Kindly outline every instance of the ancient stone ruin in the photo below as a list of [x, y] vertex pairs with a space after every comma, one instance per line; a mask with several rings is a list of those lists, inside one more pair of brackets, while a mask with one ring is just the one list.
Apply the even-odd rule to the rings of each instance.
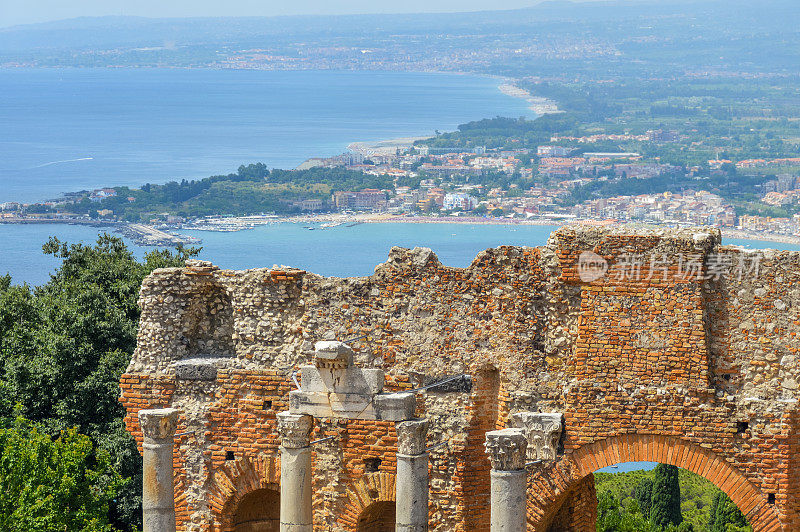
[[643, 460], [673, 464], [705, 476], [728, 494], [757, 530], [800, 531], [800, 473], [798, 328], [800, 321], [800, 253], [747, 250], [721, 245], [719, 234], [711, 230], [610, 229], [566, 227], [553, 233], [545, 247], [500, 247], [481, 252], [467, 269], [444, 267], [430, 250], [394, 248], [371, 277], [338, 279], [284, 267], [230, 272], [201, 261], [188, 261], [186, 267], [157, 270], [144, 281], [140, 298], [142, 313], [137, 348], [121, 383], [127, 426], [157, 474], [149, 512], [154, 517], [173, 510], [164, 506], [167, 479], [161, 471], [174, 463], [174, 514], [177, 530], [249, 532], [283, 530], [347, 531], [432, 530], [444, 532], [489, 530], [594, 531], [596, 504], [592, 472], [615, 463]]

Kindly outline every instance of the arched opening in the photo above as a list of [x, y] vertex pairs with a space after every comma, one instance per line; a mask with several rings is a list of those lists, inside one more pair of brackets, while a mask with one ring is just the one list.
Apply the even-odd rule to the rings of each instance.
[[269, 489], [259, 489], [249, 493], [243, 497], [236, 508], [233, 518], [233, 532], [279, 532], [280, 526], [280, 494], [277, 490]]
[[358, 518], [356, 532], [394, 532], [395, 528], [395, 501], [377, 501], [366, 507], [361, 513]]
[[742, 532], [752, 532], [752, 528], [740, 509], [720, 489], [707, 479], [686, 469], [672, 465], [647, 462], [626, 462], [603, 468], [592, 473], [597, 501], [597, 530], [602, 532], [622, 528], [645, 530], [649, 525], [664, 527], [672, 525], [688, 530], [720, 530]]
[[[704, 478], [702, 482], [715, 486], [727, 496], [716, 502], [733, 505], [739, 509], [754, 530], [775, 531], [781, 530], [781, 523], [772, 498], [766, 493], [761, 493], [741, 471], [718, 455], [692, 442], [677, 437], [653, 435], [620, 435], [585, 445], [567, 455], [558, 463], [534, 475], [529, 486], [528, 520], [530, 530], [541, 532], [557, 532], [564, 529], [580, 532], [598, 530], [594, 517], [587, 523], [585, 518], [576, 524], [572, 516], [587, 515], [587, 511], [574, 511], [582, 497], [584, 506], [595, 490], [594, 473], [616, 465], [631, 462], [655, 462], [682, 468]], [[602, 497], [602, 489], [593, 493], [595, 499]], [[592, 510], [597, 513], [597, 504], [593, 503]], [[531, 497], [532, 492], [541, 495]]]

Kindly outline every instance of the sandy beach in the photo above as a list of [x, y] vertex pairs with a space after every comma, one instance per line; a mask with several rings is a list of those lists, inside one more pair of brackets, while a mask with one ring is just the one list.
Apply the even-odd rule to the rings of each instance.
[[407, 137], [371, 142], [367, 141], [350, 143], [347, 147], [349, 151], [361, 154], [365, 156], [380, 155], [393, 155], [397, 153], [397, 150], [408, 150], [416, 141], [431, 138], [430, 136], [421, 136], [419, 137]]
[[533, 95], [530, 92], [515, 85], [509, 80], [498, 86], [498, 89], [504, 94], [514, 97], [526, 100], [530, 109], [538, 115], [561, 113], [564, 112], [558, 108], [557, 103], [546, 98]]

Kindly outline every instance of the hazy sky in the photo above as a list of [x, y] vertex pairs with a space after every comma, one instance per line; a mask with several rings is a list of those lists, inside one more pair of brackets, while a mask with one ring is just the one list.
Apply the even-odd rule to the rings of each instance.
[[0, 0], [0, 27], [83, 16], [125, 15], [160, 17], [215, 16], [259, 16], [301, 14], [335, 14], [457, 11], [518, 8], [537, 4], [539, 0], [379, 0], [136, 0]]

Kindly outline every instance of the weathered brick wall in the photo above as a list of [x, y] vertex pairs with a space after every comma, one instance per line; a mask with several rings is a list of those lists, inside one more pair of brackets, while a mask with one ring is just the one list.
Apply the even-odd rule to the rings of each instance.
[[[800, 255], [788, 252], [759, 254], [758, 271], [753, 270], [755, 254], [720, 246], [718, 233], [696, 230], [670, 233], [651, 230], [565, 228], [557, 231], [542, 248], [503, 247], [482, 252], [468, 269], [443, 267], [429, 250], [394, 248], [372, 277], [343, 279], [327, 278], [288, 268], [228, 271], [203, 264], [155, 271], [143, 284], [140, 301], [143, 311], [136, 352], [121, 383], [128, 429], [139, 438], [136, 413], [139, 409], [172, 405], [182, 411], [176, 455], [180, 530], [233, 530], [233, 513], [248, 492], [280, 486], [276, 414], [286, 409], [292, 371], [311, 360], [314, 341], [327, 338], [350, 342], [359, 366], [384, 368], [387, 389], [405, 389], [439, 378], [468, 372], [473, 378], [472, 391], [430, 391], [418, 395], [418, 413], [430, 418], [429, 445], [446, 442], [430, 454], [431, 530], [487, 530], [489, 464], [483, 449], [485, 431], [505, 426], [509, 413], [524, 410], [564, 413], [563, 448], [556, 462], [533, 469], [529, 479], [529, 528], [588, 530], [596, 514], [590, 472], [617, 462], [643, 459], [676, 464], [707, 476], [731, 496], [758, 530], [800, 530], [800, 481], [797, 403], [799, 376], [796, 329], [800, 321]], [[317, 530], [354, 530], [376, 503], [393, 501], [396, 437], [392, 423], [318, 419], [312, 438], [335, 437], [314, 446], [314, 517]], [[176, 379], [175, 363], [197, 355], [214, 355], [219, 367], [215, 381]], [[590, 252], [604, 275], [587, 278], [583, 257]]]
[[583, 478], [568, 492], [564, 494], [556, 509], [543, 521], [536, 511], [529, 512], [528, 523], [530, 528], [540, 527], [550, 532], [595, 532], [597, 517], [597, 499], [593, 474], [590, 473]]

